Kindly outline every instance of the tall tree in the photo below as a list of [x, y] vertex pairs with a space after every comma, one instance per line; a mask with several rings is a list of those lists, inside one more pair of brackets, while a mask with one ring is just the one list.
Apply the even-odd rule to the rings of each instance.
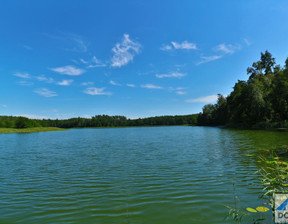
[[247, 70], [247, 74], [250, 75], [249, 80], [251, 80], [255, 78], [259, 75], [263, 74], [263, 69], [264, 71], [264, 75], [266, 75], [270, 73], [272, 73], [272, 68], [273, 70], [275, 63], [276, 65], [275, 58], [272, 57], [271, 53], [266, 50], [265, 53], [262, 53], [261, 51], [261, 56], [260, 61], [254, 62], [252, 65], [252, 67], [248, 67]]

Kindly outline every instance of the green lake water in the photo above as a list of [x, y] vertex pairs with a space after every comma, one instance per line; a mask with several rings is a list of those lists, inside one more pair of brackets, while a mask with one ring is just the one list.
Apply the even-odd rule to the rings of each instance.
[[250, 154], [257, 155], [261, 150], [288, 145], [288, 132], [248, 131], [232, 130], [204, 127], [143, 127], [139, 128], [77, 129], [61, 132], [50, 132], [23, 134], [0, 134], [0, 223], [19, 223], [36, 224], [51, 223], [142, 224], [174, 224], [229, 223], [224, 220], [228, 210], [223, 205], [233, 205], [233, 182], [236, 188], [236, 193], [240, 200], [240, 205], [244, 207], [254, 207], [262, 204], [257, 197], [261, 187], [254, 173], [257, 169], [256, 157], [245, 155]]

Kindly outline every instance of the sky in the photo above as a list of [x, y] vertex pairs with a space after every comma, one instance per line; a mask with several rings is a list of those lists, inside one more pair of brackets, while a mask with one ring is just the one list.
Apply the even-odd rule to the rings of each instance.
[[238, 80], [247, 80], [246, 69], [255, 61], [259, 60], [261, 52], [267, 50], [276, 58], [276, 62], [282, 66], [288, 55], [288, 0], [241, 0], [237, 1], [225, 0], [204, 0], [200, 1], [184, 0], [107, 0], [103, 1], [87, 0], [24, 0], [2, 0], [0, 10], [0, 115], [26, 116], [32, 118], [55, 118], [62, 119], [74, 117], [89, 117], [100, 114], [123, 115], [132, 118], [167, 115], [186, 115], [200, 112], [205, 104], [216, 102], [218, 93], [225, 95], [229, 94]]

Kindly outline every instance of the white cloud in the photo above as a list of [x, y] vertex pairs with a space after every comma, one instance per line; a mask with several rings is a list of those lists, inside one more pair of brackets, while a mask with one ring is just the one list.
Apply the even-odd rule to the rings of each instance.
[[57, 96], [57, 93], [49, 90], [50, 89], [45, 88], [41, 88], [36, 90], [33, 92], [37, 93], [37, 94], [48, 98], [51, 97]]
[[59, 72], [57, 73], [73, 76], [77, 76], [82, 74], [86, 71], [85, 70], [78, 68], [75, 67], [71, 65], [67, 65], [69, 66], [66, 66], [55, 68], [50, 69], [55, 72]]
[[239, 45], [234, 45], [228, 44], [222, 43], [224, 44], [220, 44], [216, 46], [214, 50], [217, 51], [221, 52], [225, 54], [231, 54], [235, 53], [236, 50], [240, 50], [241, 48], [241, 46]]
[[202, 61], [198, 62], [197, 65], [198, 65], [212, 61], [218, 60], [219, 59], [223, 57], [220, 55], [212, 55], [214, 56], [203, 57], [205, 56], [201, 57]]
[[39, 81], [42, 81], [48, 83], [54, 83], [55, 82], [53, 78], [49, 77], [46, 77], [45, 75], [42, 75], [34, 77]]
[[106, 67], [106, 64], [103, 63], [94, 56], [93, 57], [89, 66], [87, 67], [89, 68], [102, 67]]
[[74, 80], [62, 80], [61, 82], [57, 82], [57, 85], [66, 86], [70, 86]]
[[81, 63], [82, 62], [84, 64], [88, 64], [90, 62], [83, 60], [85, 59], [79, 59]]
[[181, 95], [185, 95], [186, 93], [187, 92], [180, 91], [176, 91], [176, 94]]
[[111, 66], [114, 67], [121, 67], [128, 64], [131, 61], [133, 61], [134, 56], [140, 52], [141, 44], [137, 42], [135, 42], [130, 39], [128, 34], [124, 34], [124, 35], [123, 39], [121, 43], [117, 43], [112, 49], [112, 50], [114, 54], [112, 58], [112, 62]]
[[129, 87], [135, 88], [136, 86], [133, 84], [127, 84], [128, 88]]
[[93, 116], [91, 115], [85, 114], [81, 116], [84, 118], [91, 118]]
[[173, 48], [169, 45], [165, 45], [161, 47], [160, 50], [165, 51], [173, 50], [171, 49]]
[[80, 62], [81, 62], [87, 66], [87, 68], [91, 68], [102, 67], [106, 67], [106, 64], [102, 62], [94, 56], [93, 56], [91, 60], [87, 60], [87, 61], [81, 58], [80, 60], [79, 58]]
[[215, 102], [218, 98], [218, 96], [216, 95], [209, 95], [211, 96], [206, 96], [193, 99], [190, 99], [186, 100], [186, 102], [191, 103], [210, 103]]
[[2, 104], [4, 105], [1, 105], [2, 108], [7, 108], [9, 106]]
[[[79, 65], [79, 61], [74, 59], [71, 59], [72, 62], [78, 65]], [[80, 58], [80, 60], [81, 60], [81, 59]], [[82, 61], [82, 63], [83, 63], [83, 62]]]
[[20, 115], [15, 115], [17, 116], [26, 117], [30, 119], [36, 119], [40, 120], [45, 119], [50, 119], [48, 117], [44, 116], [35, 115], [29, 114], [18, 114]]
[[31, 78], [30, 74], [26, 73], [17, 73], [13, 74], [14, 76], [26, 79], [30, 79]]
[[176, 87], [169, 87], [168, 90], [171, 91], [172, 91], [179, 95], [183, 95], [188, 94], [182, 90], [186, 89], [187, 88], [179, 87], [174, 88]]
[[174, 42], [172, 41], [171, 43], [175, 49], [183, 49], [192, 50], [190, 49], [196, 50], [197, 48], [196, 44], [192, 43], [187, 42], [189, 41], [184, 41], [181, 43]]
[[152, 84], [144, 84], [146, 85], [141, 85], [142, 88], [153, 89], [163, 89], [163, 87], [154, 85]]
[[25, 86], [31, 86], [35, 84], [33, 82], [25, 81], [21, 81], [17, 82], [18, 85]]
[[112, 80], [109, 82], [111, 85], [118, 86], [123, 86], [121, 84], [116, 82]]
[[186, 74], [178, 72], [171, 72], [173, 73], [165, 74], [156, 74], [155, 76], [158, 78], [181, 78], [185, 76], [186, 76]]
[[251, 45], [251, 42], [246, 38], [243, 39], [246, 45], [249, 46]]
[[88, 48], [86, 44], [82, 39], [81, 37], [74, 35], [75, 36], [71, 36], [71, 38], [74, 42], [75, 44], [75, 48], [72, 49], [72, 51], [81, 52], [87, 52]]
[[83, 92], [89, 95], [112, 95], [112, 93], [110, 92], [104, 92], [105, 88], [101, 88], [89, 87], [90, 88], [86, 88]]
[[180, 43], [173, 41], [172, 40], [171, 45], [163, 45], [163, 47], [159, 48], [164, 51], [169, 51], [174, 49], [179, 50], [195, 50], [197, 49], [197, 45], [195, 43], [191, 43], [186, 40], [181, 43]]
[[212, 61], [218, 60], [219, 59], [223, 57], [228, 54], [234, 54], [236, 51], [241, 49], [241, 45], [235, 45], [222, 43], [222, 44], [217, 45], [213, 50], [217, 52], [220, 52], [219, 55], [214, 55], [205, 57], [203, 56], [200, 58], [203, 59], [196, 64], [198, 65]]
[[80, 84], [83, 86], [89, 86], [94, 85], [94, 82], [84, 82]]

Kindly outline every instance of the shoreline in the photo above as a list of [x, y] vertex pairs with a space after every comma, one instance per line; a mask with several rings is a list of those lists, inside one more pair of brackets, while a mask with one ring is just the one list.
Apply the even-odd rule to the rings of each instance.
[[35, 128], [25, 128], [21, 129], [9, 128], [0, 128], [0, 134], [4, 134], [17, 133], [33, 133], [42, 132], [59, 131], [65, 131], [70, 129], [57, 128], [55, 127], [37, 127]]
[[249, 128], [233, 126], [211, 126], [191, 125], [145, 125], [143, 126], [122, 126], [92, 127], [77, 127], [67, 128], [49, 127], [45, 127], [25, 128], [21, 129], [11, 128], [0, 128], [0, 134], [21, 133], [35, 133], [40, 132], [61, 131], [67, 131], [73, 129], [100, 129], [119, 128], [125, 128], [146, 127], [171, 127], [175, 126], [198, 127], [213, 127], [226, 129], [235, 130], [250, 130], [267, 131], [284, 132], [288, 132], [288, 128]]

